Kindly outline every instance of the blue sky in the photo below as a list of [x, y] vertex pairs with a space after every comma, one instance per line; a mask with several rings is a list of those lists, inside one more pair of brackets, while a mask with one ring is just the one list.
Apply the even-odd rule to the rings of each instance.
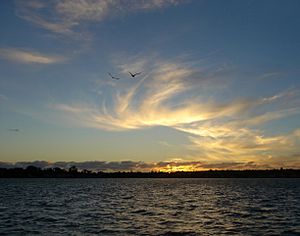
[[[109, 163], [114, 162], [131, 161], [136, 169], [163, 168], [172, 165], [186, 169], [192, 168], [201, 169], [214, 165], [219, 168], [247, 168], [300, 167], [299, 139], [300, 135], [300, 89], [299, 85], [300, 37], [300, 1], [236, 1], [151, 0], [145, 1], [100, 1], [84, 0], [44, 1], [30, 0], [26, 1], [1, 1], [0, 44], [0, 159], [3, 163], [40, 160], [46, 163], [101, 161]], [[131, 79], [128, 71], [143, 73]], [[110, 78], [108, 72], [122, 79], [117, 81]], [[146, 167], [136, 163], [147, 163]]]

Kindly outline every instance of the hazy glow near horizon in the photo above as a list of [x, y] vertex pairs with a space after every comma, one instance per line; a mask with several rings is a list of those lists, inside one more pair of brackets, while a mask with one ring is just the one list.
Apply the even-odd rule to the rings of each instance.
[[[300, 2], [291, 0], [287, 1], [195, 1], [160, 0], [136, 1], [77, 0], [49, 1], [29, 0], [1, 2], [0, 43], [0, 165], [7, 165], [11, 162], [32, 162], [38, 159], [43, 167], [62, 162], [64, 167], [76, 161], [89, 168], [113, 170], [162, 170], [166, 171], [238, 168], [300, 168], [300, 76], [299, 63], [300, 59], [299, 44]], [[142, 73], [133, 78], [129, 75], [129, 71]], [[108, 73], [121, 79], [112, 79]]]

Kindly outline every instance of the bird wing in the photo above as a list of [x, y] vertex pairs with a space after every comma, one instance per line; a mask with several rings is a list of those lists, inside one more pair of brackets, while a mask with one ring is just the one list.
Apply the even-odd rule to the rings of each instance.
[[133, 75], [135, 76], [141, 74], [143, 72], [138, 72]]
[[129, 73], [132, 77], [136, 76], [130, 72]]

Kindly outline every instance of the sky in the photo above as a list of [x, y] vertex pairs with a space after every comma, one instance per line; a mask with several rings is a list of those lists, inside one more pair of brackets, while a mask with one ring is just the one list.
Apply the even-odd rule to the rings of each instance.
[[[226, 1], [218, 0], [89, 0], [13, 1], [5, 0], [0, 3], [0, 167], [24, 166], [34, 164], [43, 168], [57, 166], [65, 168], [74, 164], [81, 168], [112, 171], [119, 170], [136, 170], [140, 171], [159, 170], [165, 171], [184, 170], [231, 169], [300, 168], [300, 2], [296, 0], [230, 0]], [[132, 78], [128, 72], [140, 74]], [[112, 79], [108, 73], [121, 79]]]

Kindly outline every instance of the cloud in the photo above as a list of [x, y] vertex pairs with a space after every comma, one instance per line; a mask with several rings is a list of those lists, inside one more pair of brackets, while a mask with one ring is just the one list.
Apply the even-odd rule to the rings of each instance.
[[[174, 127], [177, 125], [211, 119], [222, 113], [232, 114], [239, 111], [247, 108], [247, 102], [234, 102], [234, 104], [217, 104], [212, 101], [204, 103], [196, 98], [189, 100], [181, 101], [180, 104], [172, 102], [173, 99], [189, 91], [195, 90], [196, 86], [192, 86], [184, 81], [195, 72], [192, 68], [183, 67], [174, 63], [165, 62], [156, 62], [157, 67], [153, 69], [144, 77], [140, 77], [140, 80], [133, 86], [116, 89], [111, 100], [113, 104], [107, 105], [104, 101], [101, 108], [94, 109], [98, 106], [90, 107], [91, 119], [94, 126], [97, 127], [110, 130], [121, 130], [141, 128], [156, 126], [170, 126]], [[81, 110], [78, 105], [59, 104], [59, 107], [69, 108], [63, 110], [75, 113], [83, 113], [87, 106]]]
[[65, 58], [61, 56], [55, 55], [44, 54], [30, 50], [14, 48], [0, 48], [0, 58], [1, 58], [15, 62], [21, 63], [32, 64], [52, 64], [64, 62], [66, 60]]
[[[288, 166], [276, 165], [270, 165], [265, 163], [247, 162], [231, 162], [209, 163], [202, 162], [196, 161], [170, 161], [154, 162], [132, 161], [106, 162], [108, 161], [93, 161], [77, 162], [69, 161], [71, 162], [64, 161], [58, 162], [36, 161], [30, 162], [18, 162], [14, 163], [6, 162], [0, 162], [0, 168], [25, 168], [29, 166], [35, 166], [42, 169], [49, 168], [53, 168], [58, 167], [63, 169], [67, 169], [72, 166], [76, 166], [80, 171], [85, 169], [95, 171], [113, 172], [118, 171], [140, 171], [144, 172], [157, 171], [194, 171], [214, 169], [222, 170], [227, 169], [234, 169], [238, 170], [249, 169], [268, 169], [284, 167], [288, 168]], [[292, 168], [300, 167], [300, 163]]]
[[276, 79], [281, 78], [279, 77], [283, 75], [283, 73], [281, 72], [266, 72], [268, 73], [264, 73], [256, 78], [259, 80], [269, 80]]
[[175, 146], [166, 141], [162, 140], [161, 140], [157, 142], [159, 143], [159, 144], [166, 147], [172, 147]]
[[71, 166], [75, 166], [81, 170], [86, 169], [97, 171], [149, 171], [155, 167], [161, 167], [161, 162], [160, 164], [154, 163], [147, 163], [139, 161], [125, 161], [115, 162], [97, 161], [75, 162], [72, 161], [68, 162], [61, 161], [61, 162], [34, 161], [33, 161], [31, 162], [18, 162], [14, 163], [4, 162], [0, 162], [0, 168], [25, 168], [31, 165], [41, 168], [52, 168], [57, 167], [61, 168], [66, 169], [70, 168]]
[[0, 168], [14, 168], [15, 166], [15, 164], [14, 163], [6, 162], [1, 162], [0, 160]]
[[[234, 128], [228, 127], [224, 124], [223, 126], [214, 126], [208, 127], [208, 131], [204, 134], [200, 135], [190, 136], [191, 145], [190, 146], [191, 149], [197, 151], [197, 154], [191, 158], [202, 160], [206, 160], [210, 162], [222, 162], [225, 160], [228, 162], [249, 162], [254, 161], [257, 163], [269, 163], [271, 166], [281, 160], [280, 165], [284, 165], [295, 162], [292, 157], [298, 153], [299, 153], [299, 147], [300, 141], [297, 129], [287, 134], [275, 135], [265, 135], [262, 130], [258, 130], [238, 127]], [[217, 132], [219, 128], [221, 132]]]
[[[201, 97], [201, 91], [206, 90], [202, 87], [201, 78], [196, 84], [188, 79], [198, 73], [203, 73], [202, 71], [182, 64], [163, 61], [156, 59], [156, 62], [143, 62], [138, 65], [134, 62], [132, 66], [128, 64], [120, 65], [119, 68], [130, 68], [134, 67], [139, 70], [147, 72], [132, 83], [122, 84], [122, 86], [115, 87], [110, 97], [111, 103], [107, 104], [104, 99], [101, 105], [77, 104], [53, 104], [52, 107], [59, 110], [71, 113], [80, 113], [85, 114], [90, 113], [90, 119], [94, 126], [109, 130], [121, 130], [143, 128], [155, 126], [166, 126], [175, 128], [190, 133], [197, 135], [203, 135], [213, 125], [205, 122], [217, 121], [226, 119], [226, 129], [223, 125], [224, 131], [241, 126], [259, 125], [268, 121], [299, 113], [299, 91], [289, 91], [268, 97], [249, 99], [235, 99], [226, 102], [213, 100], [213, 98]], [[256, 108], [275, 104], [275, 102], [280, 105], [273, 111], [265, 111], [260, 114], [253, 112]], [[291, 106], [284, 105], [288, 101], [294, 101]], [[199, 127], [204, 126], [203, 131], [199, 131]], [[220, 129], [216, 131], [220, 133]]]
[[[79, 103], [65, 104], [53, 104], [52, 108], [64, 113], [64, 118], [75, 119], [83, 126], [113, 131], [122, 131], [134, 129], [143, 129], [158, 126], [164, 126], [184, 132], [188, 137], [191, 143], [186, 149], [194, 152], [184, 157], [205, 162], [237, 162], [247, 163], [253, 161], [257, 163], [271, 162], [275, 157], [285, 155], [285, 160], [289, 161], [288, 155], [294, 155], [300, 152], [299, 137], [296, 130], [286, 134], [272, 135], [267, 135], [261, 126], [266, 123], [291, 116], [300, 114], [300, 91], [296, 89], [290, 89], [267, 97], [249, 98], [234, 98], [224, 101], [216, 96], [212, 97], [206, 94], [215, 93], [214, 87], [210, 85], [206, 87], [208, 78], [204, 75], [214, 74], [212, 71], [208, 71], [192, 63], [182, 63], [178, 61], [168, 61], [153, 57], [145, 57], [131, 61], [129, 57], [124, 64], [120, 62], [115, 66], [125, 73], [128, 68], [144, 72], [137, 80], [122, 81], [112, 89], [108, 96], [101, 95], [102, 100], [100, 104]], [[222, 76], [219, 76], [218, 80], [213, 80], [216, 85], [223, 83]], [[103, 91], [107, 89], [107, 85], [101, 84]]]
[[75, 105], [75, 106], [63, 104], [54, 104], [49, 106], [50, 108], [60, 110], [64, 112], [79, 113], [81, 113], [91, 111], [91, 109], [86, 107], [83, 105]]
[[244, 162], [246, 163], [238, 162], [225, 162], [217, 163], [203, 164], [202, 167], [206, 169], [222, 170], [227, 169], [245, 170], [246, 169], [256, 169], [254, 170], [261, 169], [269, 169], [283, 167], [281, 166], [273, 166], [268, 164], [258, 163], [252, 161], [250, 162]]
[[57, 1], [59, 0], [49, 1], [30, 0], [26, 1], [16, 1], [16, 15], [21, 18], [49, 31], [62, 35], [66, 35], [83, 39], [79, 33], [75, 33], [81, 25], [91, 22], [99, 22], [103, 21], [109, 17], [113, 17], [130, 13], [144, 11], [159, 9], [178, 4], [183, 1], [173, 0], [133, 0], [135, 1], [117, 0], [113, 1], [109, 0], [65, 0]]

